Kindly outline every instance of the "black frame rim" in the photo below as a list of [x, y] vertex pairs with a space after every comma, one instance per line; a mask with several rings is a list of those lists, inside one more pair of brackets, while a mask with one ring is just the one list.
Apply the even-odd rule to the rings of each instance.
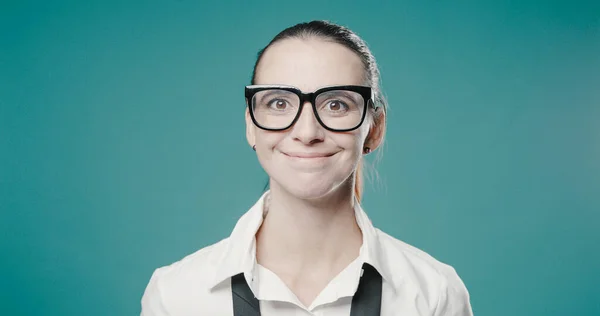
[[[298, 120], [304, 108], [304, 103], [308, 101], [312, 107], [314, 116], [322, 127], [329, 131], [336, 132], [346, 132], [358, 129], [363, 124], [370, 103], [373, 107], [372, 88], [367, 86], [351, 85], [328, 86], [320, 88], [313, 92], [309, 93], [304, 93], [299, 89], [293, 86], [272, 84], [274, 85], [250, 85], [245, 87], [246, 106], [248, 106], [250, 115], [253, 122], [256, 126], [264, 130], [271, 131], [283, 131], [292, 127]], [[359, 93], [363, 98], [364, 108], [360, 122], [355, 127], [346, 129], [333, 129], [325, 125], [319, 116], [315, 105], [316, 97], [321, 93], [334, 90], [347, 90]], [[296, 115], [290, 124], [283, 128], [268, 128], [260, 125], [257, 121], [252, 110], [251, 101], [255, 94], [262, 91], [271, 89], [278, 89], [291, 92], [297, 95], [300, 100], [300, 107]]]

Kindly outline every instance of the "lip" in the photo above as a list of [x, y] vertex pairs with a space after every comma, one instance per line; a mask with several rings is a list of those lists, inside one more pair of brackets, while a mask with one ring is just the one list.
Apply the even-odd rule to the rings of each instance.
[[337, 153], [328, 153], [308, 152], [281, 152], [285, 155], [289, 157], [303, 159], [312, 159], [327, 158], [332, 156], [336, 154]]

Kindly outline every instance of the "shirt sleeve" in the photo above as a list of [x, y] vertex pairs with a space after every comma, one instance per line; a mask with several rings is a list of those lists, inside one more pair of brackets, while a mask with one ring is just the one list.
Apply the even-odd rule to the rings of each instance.
[[161, 292], [160, 283], [160, 275], [161, 271], [160, 268], [154, 271], [146, 288], [141, 301], [141, 316], [170, 316], [164, 304]]
[[470, 295], [465, 285], [456, 272], [453, 267], [449, 267], [450, 272], [447, 277], [447, 282], [444, 282], [440, 294], [437, 308], [435, 314], [437, 316], [473, 316], [473, 313], [470, 301]]

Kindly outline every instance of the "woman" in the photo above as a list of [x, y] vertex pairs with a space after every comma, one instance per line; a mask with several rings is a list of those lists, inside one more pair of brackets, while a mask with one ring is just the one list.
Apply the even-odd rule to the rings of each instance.
[[472, 315], [468, 292], [453, 268], [373, 227], [359, 203], [361, 196], [361, 158], [381, 145], [385, 133], [386, 102], [379, 88], [379, 72], [374, 58], [364, 42], [349, 29], [324, 21], [297, 24], [281, 32], [260, 52], [254, 68], [252, 85], [245, 88], [247, 107], [245, 114], [247, 139], [270, 178], [270, 188], [238, 222], [230, 237], [196, 252], [171, 265], [157, 269], [153, 274], [142, 299], [142, 315], [245, 315], [285, 316], [290, 315]]

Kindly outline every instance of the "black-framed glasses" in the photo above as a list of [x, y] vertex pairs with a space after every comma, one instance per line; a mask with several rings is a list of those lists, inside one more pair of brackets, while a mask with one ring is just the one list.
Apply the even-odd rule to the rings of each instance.
[[290, 128], [299, 118], [305, 102], [310, 102], [317, 121], [326, 129], [330, 131], [341, 132], [356, 130], [364, 121], [368, 106], [373, 106], [372, 89], [366, 86], [346, 85], [323, 87], [311, 93], [304, 93], [296, 87], [283, 85], [251, 85], [245, 87], [245, 96], [247, 105], [254, 124], [261, 129], [272, 131], [281, 131]]

